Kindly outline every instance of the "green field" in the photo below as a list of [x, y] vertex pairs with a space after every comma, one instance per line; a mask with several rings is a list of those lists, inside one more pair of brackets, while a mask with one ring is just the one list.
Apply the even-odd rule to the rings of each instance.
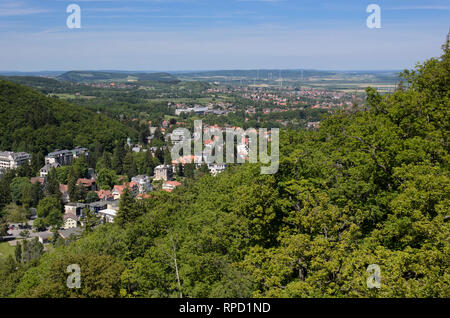
[[176, 116], [166, 115], [165, 114], [164, 119], [170, 121], [172, 119], [177, 119], [180, 117]]
[[97, 97], [93, 96], [89, 96], [79, 95], [78, 96], [74, 94], [68, 94], [65, 93], [61, 94], [50, 94], [47, 96], [56, 96], [62, 99], [73, 99], [80, 98], [89, 99], [93, 99]]
[[364, 92], [367, 87], [375, 88], [380, 92], [391, 92], [395, 90], [396, 84], [382, 83], [353, 83], [347, 82], [349, 83], [341, 83], [337, 84], [325, 83], [305, 84], [301, 86], [303, 87], [316, 88], [320, 88], [335, 91], [347, 91]]
[[9, 245], [9, 243], [7, 242], [2, 242], [4, 243], [0, 243], [0, 261], [5, 259], [10, 255], [14, 255], [14, 247]]

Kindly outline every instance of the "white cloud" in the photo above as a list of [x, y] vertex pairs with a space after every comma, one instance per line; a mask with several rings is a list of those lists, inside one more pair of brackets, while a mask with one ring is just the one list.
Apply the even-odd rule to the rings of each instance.
[[430, 5], [426, 6], [407, 6], [392, 7], [390, 8], [388, 7], [384, 10], [450, 10], [450, 6], [441, 6], [433, 5]]
[[37, 14], [49, 12], [47, 9], [31, 7], [22, 2], [16, 2], [9, 1], [1, 3], [0, 4], [0, 16], [19, 16]]

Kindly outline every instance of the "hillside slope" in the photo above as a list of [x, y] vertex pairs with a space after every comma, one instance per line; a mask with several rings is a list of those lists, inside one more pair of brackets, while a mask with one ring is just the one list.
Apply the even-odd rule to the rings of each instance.
[[77, 146], [88, 146], [98, 142], [108, 149], [112, 148], [115, 140], [134, 133], [130, 129], [118, 122], [105, 116], [97, 114], [86, 109], [54, 98], [47, 97], [33, 89], [6, 81], [0, 79], [0, 150], [6, 150], [48, 153], [56, 149], [71, 148]]
[[81, 82], [104, 81], [127, 81], [128, 79], [132, 80], [145, 81], [153, 81], [169, 83], [174, 83], [179, 82], [177, 78], [167, 73], [123, 73], [109, 72], [87, 71], [70, 71], [58, 76], [58, 79], [63, 80], [75, 82]]

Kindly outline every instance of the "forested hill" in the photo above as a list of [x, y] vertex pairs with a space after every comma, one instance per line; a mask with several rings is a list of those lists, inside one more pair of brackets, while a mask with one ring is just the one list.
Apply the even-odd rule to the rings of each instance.
[[78, 82], [106, 81], [125, 81], [129, 80], [144, 81], [153, 81], [167, 83], [178, 83], [179, 81], [176, 77], [170, 74], [166, 73], [136, 73], [114, 72], [83, 71], [70, 71], [58, 76], [58, 79], [67, 81]]
[[61, 89], [66, 89], [71, 85], [64, 81], [60, 81], [55, 79], [37, 76], [0, 76], [0, 80], [8, 81], [11, 82], [33, 88], [45, 94], [48, 94]]
[[76, 146], [83, 146], [88, 147], [98, 142], [105, 148], [111, 150], [114, 146], [115, 139], [126, 139], [126, 135], [131, 135], [135, 133], [124, 125], [103, 115], [98, 114], [55, 98], [47, 97], [33, 89], [6, 81], [0, 80], [0, 150], [24, 151], [34, 153], [41, 152], [45, 154], [56, 149], [71, 149]]
[[[450, 172], [449, 168], [450, 54], [447, 47], [441, 59], [432, 59], [402, 75], [408, 83], [392, 94], [383, 96], [368, 88], [368, 108], [338, 113], [323, 122], [319, 131], [289, 131], [281, 134], [280, 169], [275, 175], [261, 175], [258, 165], [247, 164], [229, 169], [216, 177], [206, 175], [177, 189], [172, 193], [154, 192], [151, 199], [134, 201], [129, 194], [123, 196], [115, 223], [94, 228], [87, 223], [83, 237], [76, 241], [68, 240], [32, 264], [16, 263], [12, 257], [0, 272], [0, 297], [248, 297], [450, 297]], [[82, 289], [68, 289], [66, 267], [71, 264], [79, 264], [82, 272]], [[380, 288], [370, 288], [367, 284], [369, 265], [379, 265]]]

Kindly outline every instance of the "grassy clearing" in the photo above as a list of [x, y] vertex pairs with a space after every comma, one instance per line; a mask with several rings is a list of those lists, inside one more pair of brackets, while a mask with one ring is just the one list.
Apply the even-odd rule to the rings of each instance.
[[48, 96], [56, 96], [62, 99], [74, 99], [78, 98], [87, 99], [94, 99], [97, 97], [93, 96], [76, 95], [74, 94], [51, 94]]

